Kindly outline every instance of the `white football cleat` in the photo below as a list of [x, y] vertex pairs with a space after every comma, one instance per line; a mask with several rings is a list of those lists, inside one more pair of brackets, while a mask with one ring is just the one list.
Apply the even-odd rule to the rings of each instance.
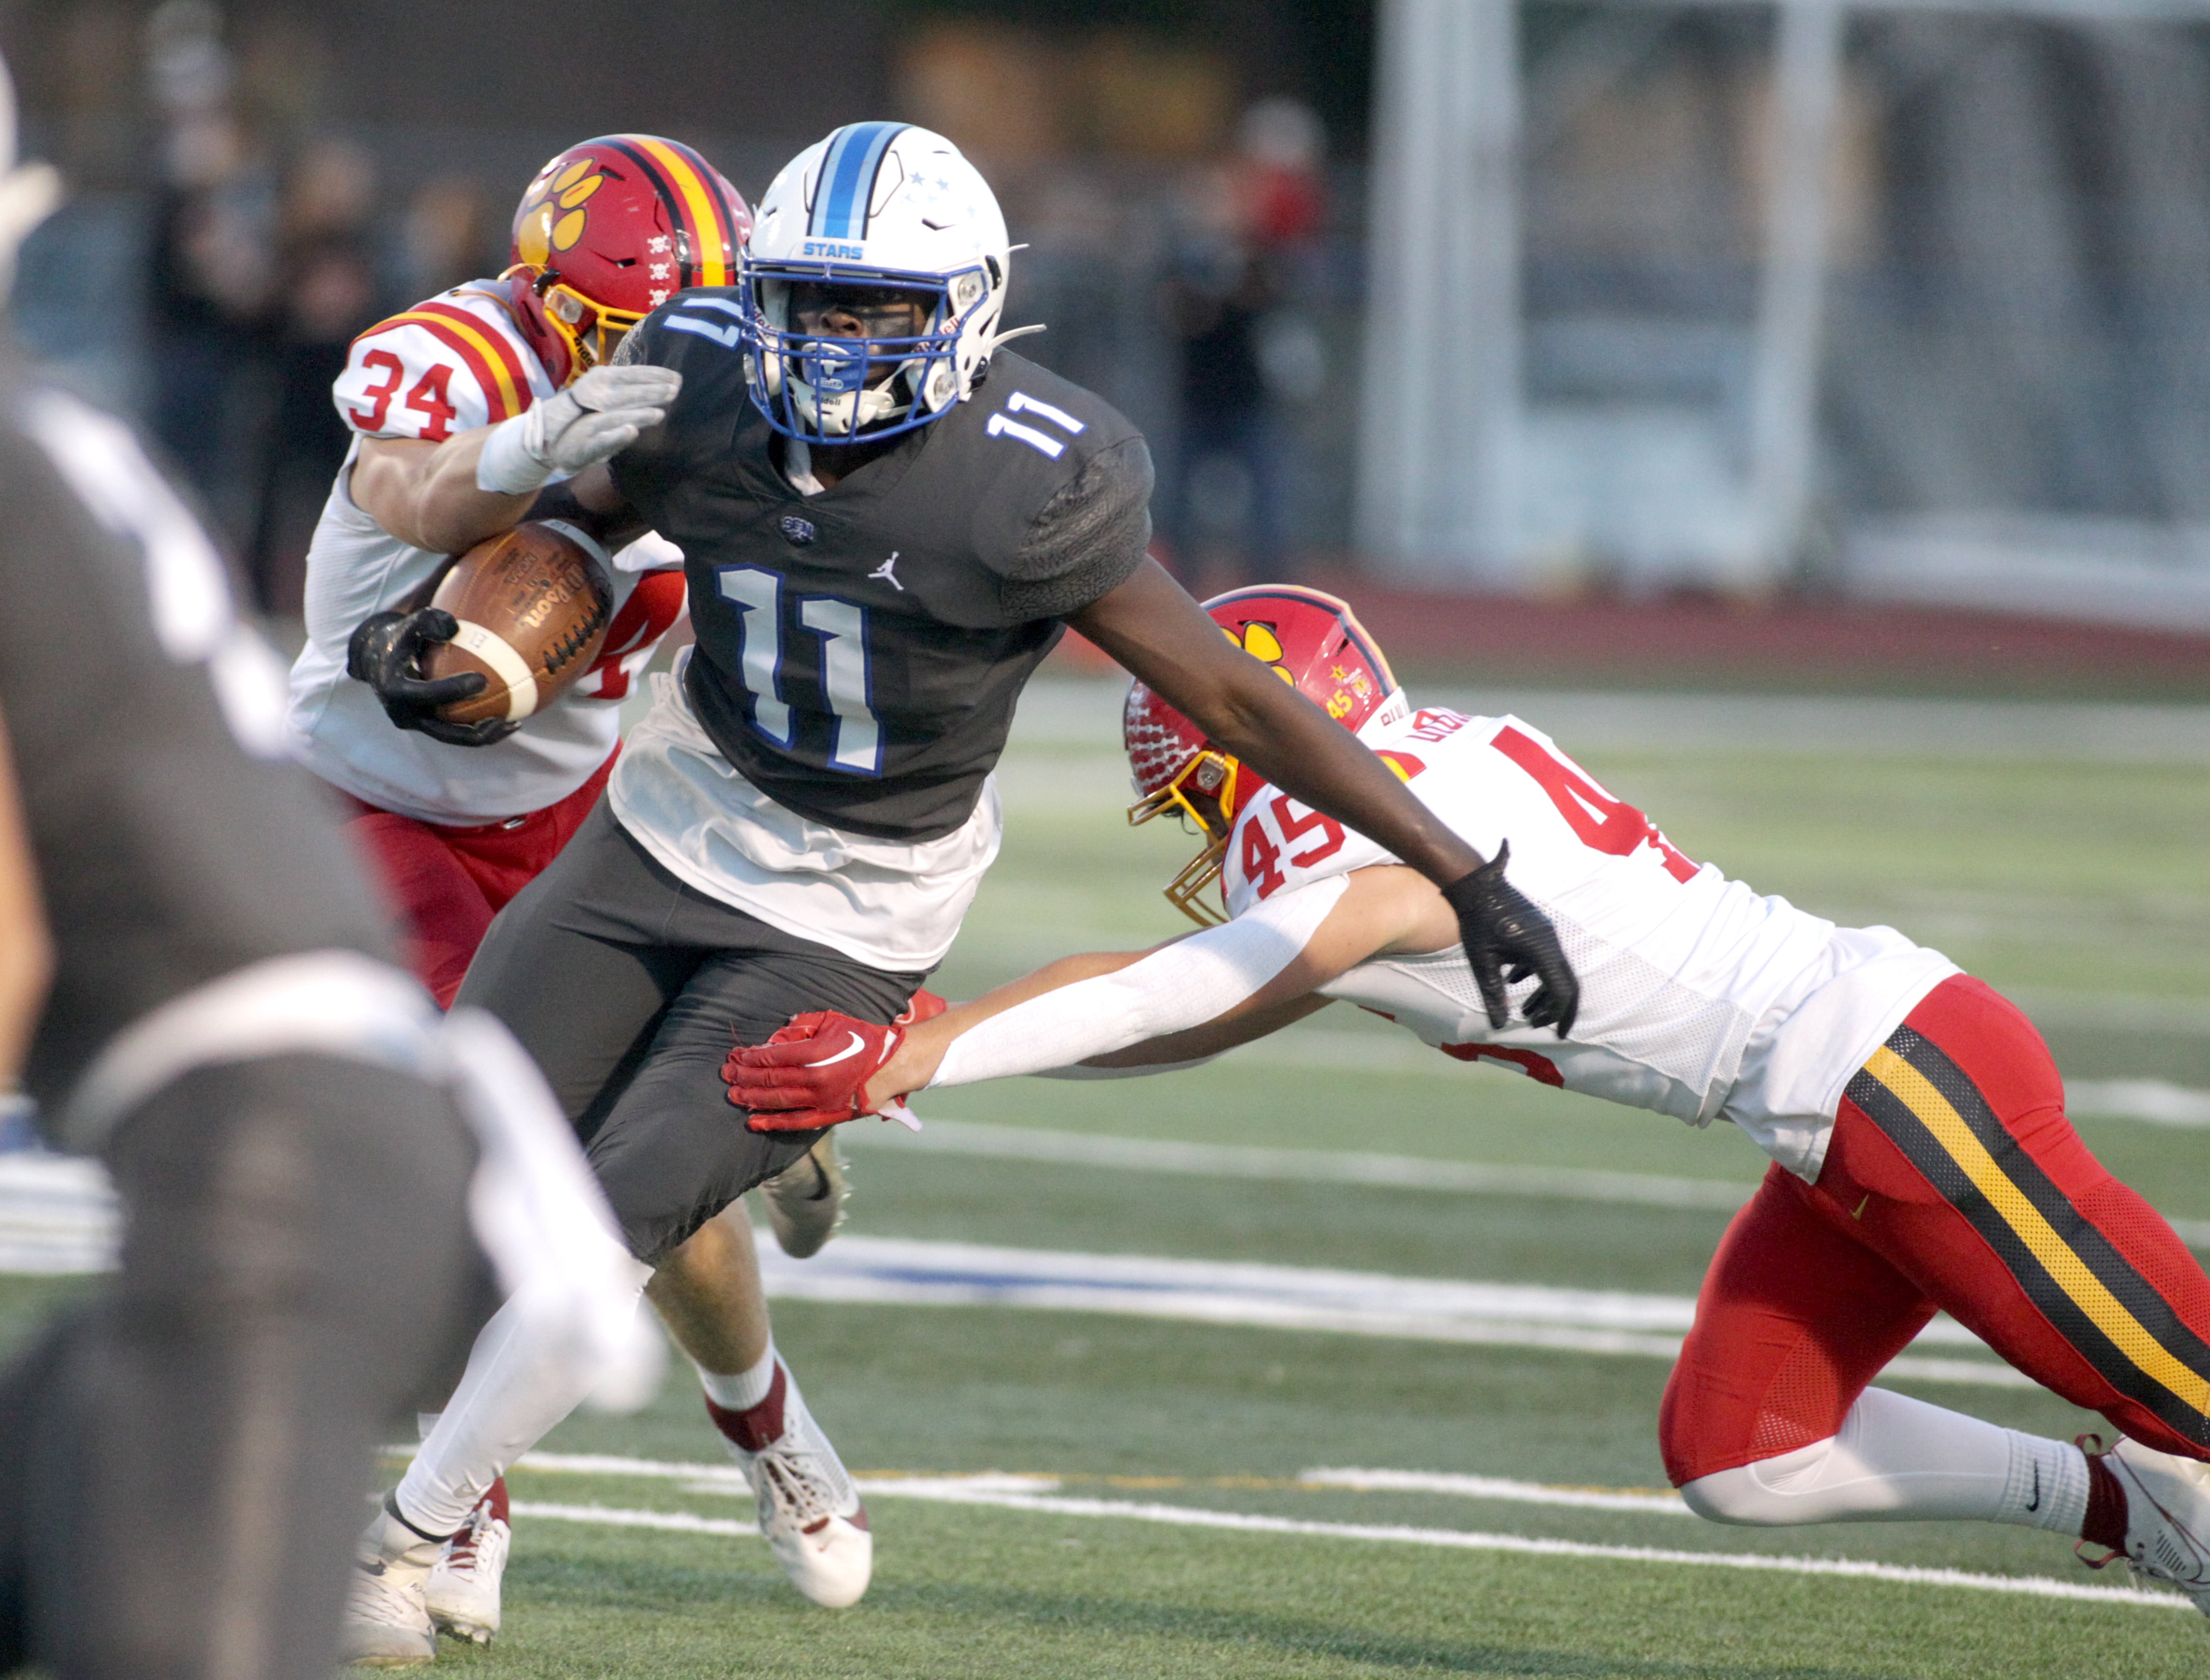
[[818, 1252], [842, 1224], [850, 1192], [832, 1132], [820, 1138], [807, 1153], [758, 1186], [778, 1245], [793, 1259], [806, 1259]]
[[426, 1604], [426, 1584], [443, 1544], [423, 1537], [383, 1508], [364, 1532], [358, 1545], [341, 1632], [341, 1661], [368, 1667], [404, 1667], [426, 1665], [436, 1660], [436, 1633]]
[[872, 1578], [872, 1540], [866, 1513], [852, 1479], [779, 1360], [774, 1386], [782, 1393], [782, 1433], [756, 1453], [728, 1441], [728, 1450], [755, 1493], [760, 1530], [789, 1580], [809, 1599], [827, 1608], [847, 1608], [864, 1596]]
[[2124, 1490], [2128, 1503], [2124, 1555], [2135, 1574], [2172, 1585], [2186, 1594], [2206, 1616], [2210, 1616], [2210, 1465], [2156, 1451], [2130, 1439], [2122, 1439], [2102, 1459]]
[[426, 1592], [427, 1610], [437, 1630], [475, 1644], [486, 1644], [498, 1634], [501, 1621], [501, 1585], [512, 1541], [503, 1477], [470, 1513], [468, 1524], [449, 1541], [428, 1578]]

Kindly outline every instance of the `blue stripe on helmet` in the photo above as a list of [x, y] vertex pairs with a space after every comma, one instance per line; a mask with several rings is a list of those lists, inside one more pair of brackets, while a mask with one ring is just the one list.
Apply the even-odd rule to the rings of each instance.
[[846, 125], [833, 135], [823, 160], [809, 233], [830, 239], [863, 239], [875, 180], [882, 158], [892, 140], [907, 124], [890, 122], [870, 122]]

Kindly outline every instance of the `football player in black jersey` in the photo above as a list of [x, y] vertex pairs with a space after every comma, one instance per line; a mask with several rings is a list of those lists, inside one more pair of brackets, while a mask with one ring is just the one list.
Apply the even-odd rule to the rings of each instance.
[[[601, 1369], [619, 1333], [624, 1256], [548, 1096], [518, 1117], [533, 1076], [508, 1034], [484, 1017], [444, 1024], [425, 990], [389, 962], [380, 915], [314, 780], [287, 762], [281, 664], [234, 614], [223, 563], [121, 423], [23, 377], [0, 342], [0, 662], [1, 774], [21, 815], [0, 899], [0, 1055], [10, 1061], [27, 1033], [21, 1076], [50, 1141], [105, 1161], [125, 1210], [121, 1272], [113, 1286], [56, 1319], [0, 1376], [0, 1673], [34, 1663], [63, 1680], [319, 1680], [333, 1666], [351, 1546], [377, 1441], [428, 1386], [450, 1374], [481, 1315], [490, 1275], [468, 1229], [470, 1201], [498, 1203], [505, 1235], [492, 1257], [504, 1279], [530, 1278], [546, 1342], [580, 1369]], [[14, 167], [12, 100], [0, 66], [0, 287], [51, 178]]]
[[[1569, 1026], [1577, 985], [1545, 917], [1423, 807], [1328, 716], [1235, 645], [1147, 554], [1152, 469], [1142, 436], [1106, 402], [999, 345], [1009, 242], [990, 189], [948, 141], [898, 123], [845, 126], [792, 161], [766, 192], [736, 287], [684, 292], [631, 332], [615, 358], [680, 375], [665, 422], [569, 485], [567, 511], [613, 534], [651, 526], [684, 550], [697, 643], [625, 745], [606, 796], [560, 857], [492, 927], [458, 996], [504, 1018], [540, 1060], [579, 1129], [664, 1319], [705, 1368], [716, 1338], [716, 1272], [701, 1249], [715, 1212], [815, 1141], [734, 1124], [718, 1070], [733, 1042], [759, 1042], [806, 1009], [891, 1021], [945, 952], [999, 839], [993, 768], [1024, 683], [1070, 624], [1291, 795], [1362, 831], [1441, 885], [1458, 914], [1474, 970], [1501, 1020], [1507, 979], [1537, 978], [1529, 1018]], [[438, 1427], [472, 1408], [486, 1457], [467, 1477], [409, 1477], [395, 1502], [426, 1532], [461, 1513], [503, 1464], [565, 1413], [575, 1396], [483, 1382]], [[841, 1468], [808, 1492], [809, 1524], [786, 1533], [764, 1499], [763, 1526], [778, 1545], [835, 1549], [864, 1531], [865, 1514]], [[795, 1421], [804, 1405], [770, 1351], [741, 1389], [709, 1393], [716, 1416], [766, 1394]]]

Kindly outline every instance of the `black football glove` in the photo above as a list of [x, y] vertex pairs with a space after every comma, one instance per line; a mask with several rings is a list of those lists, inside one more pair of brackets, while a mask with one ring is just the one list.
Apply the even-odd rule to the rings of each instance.
[[1458, 916], [1464, 946], [1492, 1029], [1502, 1030], [1510, 1017], [1507, 986], [1533, 976], [1541, 983], [1525, 1006], [1525, 1018], [1531, 1026], [1554, 1025], [1559, 1039], [1567, 1037], [1578, 1012], [1579, 983], [1549, 918], [1504, 877], [1510, 850], [1507, 841], [1491, 861], [1441, 890]]
[[489, 685], [480, 672], [429, 680], [420, 674], [420, 659], [427, 647], [450, 641], [459, 632], [456, 619], [443, 609], [430, 607], [412, 613], [385, 612], [371, 615], [358, 626], [348, 641], [347, 674], [370, 686], [395, 727], [421, 732], [444, 743], [468, 747], [486, 746], [514, 733], [519, 723], [506, 719], [490, 719], [459, 725], [437, 716], [438, 708], [478, 695]]

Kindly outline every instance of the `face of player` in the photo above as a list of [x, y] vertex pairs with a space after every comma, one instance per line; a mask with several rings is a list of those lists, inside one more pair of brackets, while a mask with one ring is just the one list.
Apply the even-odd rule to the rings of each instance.
[[1183, 785], [1183, 795], [1195, 813], [1208, 837], [1217, 838], [1225, 834], [1229, 826], [1217, 797], [1190, 783]]
[[918, 337], [927, 329], [928, 311], [921, 296], [898, 287], [866, 287], [801, 281], [792, 285], [789, 308], [792, 328], [796, 331], [824, 336], [885, 339]]
[[[912, 341], [930, 331], [940, 293], [901, 285], [801, 281], [791, 282], [785, 307], [789, 333], [812, 341], [795, 359], [799, 376], [814, 389], [819, 399], [842, 411], [847, 426], [865, 391], [882, 393], [904, 368], [920, 366]], [[869, 423], [862, 422], [856, 430], [864, 434]]]

